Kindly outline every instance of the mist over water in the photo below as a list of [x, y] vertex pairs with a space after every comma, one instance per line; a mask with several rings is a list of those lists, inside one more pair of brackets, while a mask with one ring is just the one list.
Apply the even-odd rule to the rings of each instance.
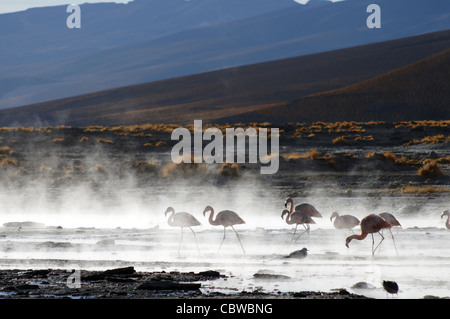
[[[132, 265], [139, 271], [190, 271], [217, 270], [228, 276], [227, 280], [210, 281], [201, 286], [204, 293], [219, 292], [231, 294], [241, 291], [283, 292], [302, 291], [331, 291], [339, 288], [377, 298], [387, 298], [381, 286], [382, 280], [395, 280], [400, 286], [399, 298], [420, 298], [428, 294], [443, 297], [450, 295], [448, 268], [450, 257], [450, 235], [439, 215], [448, 207], [448, 193], [418, 195], [398, 193], [399, 186], [417, 181], [416, 170], [405, 171], [393, 169], [387, 173], [374, 166], [370, 159], [343, 171], [339, 165], [347, 165], [346, 161], [330, 163], [327, 157], [280, 160], [280, 171], [273, 175], [260, 175], [259, 164], [240, 164], [233, 166], [206, 164], [173, 165], [170, 158], [170, 144], [160, 149], [147, 149], [127, 136], [89, 135], [87, 131], [69, 133], [64, 131], [54, 131], [51, 136], [34, 132], [24, 137], [21, 132], [2, 137], [0, 152], [1, 167], [0, 196], [1, 227], [0, 240], [0, 268], [65, 268], [74, 263], [82, 269], [106, 269]], [[372, 259], [370, 234], [364, 241], [352, 241], [349, 248], [345, 247], [345, 240], [352, 232], [335, 229], [329, 218], [334, 211], [340, 214], [351, 214], [360, 219], [372, 213], [391, 212], [403, 226], [394, 228], [395, 247], [389, 232], [385, 231], [381, 249]], [[295, 205], [306, 202], [315, 206], [324, 218], [315, 218], [309, 236], [300, 224], [297, 229], [300, 239], [291, 244], [294, 227], [280, 217], [287, 197], [293, 197]], [[235, 226], [246, 252], [242, 251], [234, 231], [229, 227], [219, 254], [217, 250], [224, 236], [223, 227], [210, 225], [202, 212], [207, 205], [212, 205], [216, 214], [222, 210], [234, 210], [247, 223]], [[181, 229], [169, 226], [164, 213], [169, 205], [177, 212], [192, 213], [203, 225], [192, 227], [197, 237], [186, 227], [183, 231], [183, 239], [180, 246]], [[377, 152], [392, 151], [401, 155], [427, 154], [433, 151], [440, 157], [447, 153], [439, 144], [432, 147], [420, 146], [406, 151], [399, 148], [369, 149]], [[324, 154], [351, 153], [363, 157], [367, 150], [353, 147], [318, 146], [318, 152]], [[280, 150], [281, 154], [312, 152], [312, 147], [284, 146]], [[308, 248], [308, 256], [301, 260], [283, 258], [302, 247]], [[281, 275], [287, 278], [273, 281], [257, 279], [255, 273]], [[352, 287], [359, 282], [365, 282], [369, 288], [361, 289]], [[375, 233], [375, 244], [382, 238]], [[449, 166], [442, 165], [445, 175]], [[160, 136], [150, 142], [156, 145]], [[358, 226], [353, 232], [360, 233]]]

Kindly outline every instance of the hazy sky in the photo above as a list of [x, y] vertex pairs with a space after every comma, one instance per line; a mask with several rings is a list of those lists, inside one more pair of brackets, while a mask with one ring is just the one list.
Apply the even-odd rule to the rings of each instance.
[[106, 2], [126, 3], [132, 0], [0, 0], [0, 13], [5, 13], [9, 12], [22, 11], [34, 7], [41, 7], [61, 5], [70, 4], [95, 3]]
[[[34, 7], [40, 7], [61, 5], [70, 4], [80, 4], [89, 2], [90, 3], [108, 2], [125, 3], [132, 1], [133, 0], [0, 0], [0, 14], [3, 13], [21, 11]], [[307, 3], [310, 0], [292, 0], [294, 1], [303, 4]], [[333, 2], [341, 1], [343, 0], [329, 0]]]

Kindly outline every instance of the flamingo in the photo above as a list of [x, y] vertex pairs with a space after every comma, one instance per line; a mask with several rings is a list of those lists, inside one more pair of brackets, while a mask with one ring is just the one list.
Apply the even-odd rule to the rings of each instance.
[[397, 219], [391, 214], [386, 212], [382, 212], [384, 213], [377, 214], [384, 219], [393, 226], [400, 226], [401, 228], [401, 225]]
[[340, 216], [337, 212], [333, 212], [330, 218], [331, 222], [334, 217], [335, 219], [333, 224], [336, 229], [347, 229], [351, 230], [352, 228], [357, 226], [360, 224], [360, 220], [354, 216], [352, 215], [342, 215]]
[[450, 229], [450, 212], [447, 210], [445, 210], [441, 215], [441, 219], [445, 216], [447, 216], [447, 220], [445, 224], [446, 228], [449, 229]]
[[[312, 217], [322, 218], [322, 216], [318, 210], [313, 206], [311, 204], [305, 203], [303, 203], [296, 206], [295, 207], [295, 211], [305, 212], [311, 216]], [[287, 204], [291, 204], [291, 209], [294, 205], [293, 199], [289, 197], [289, 199], [288, 197], [285, 202], [285, 206], [287, 209]]]
[[178, 254], [179, 254], [182, 241], [183, 237], [183, 227], [187, 227], [191, 230], [194, 235], [194, 236], [196, 243], [197, 248], [199, 252], [200, 253], [195, 232], [193, 231], [191, 227], [201, 225], [201, 224], [194, 216], [190, 214], [185, 212], [181, 212], [175, 213], [175, 212], [174, 208], [170, 207], [168, 207], [165, 213], [166, 217], [168, 215], [167, 214], [171, 213], [168, 220], [168, 224], [171, 226], [176, 227], [180, 227], [181, 231], [181, 236], [179, 245], [178, 250]]
[[[305, 212], [293, 212], [293, 206], [291, 206], [291, 210], [289, 211], [285, 209], [281, 214], [281, 218], [284, 219], [284, 215], [288, 215], [286, 219], [286, 223], [290, 225], [295, 224], [296, 224], [295, 230], [291, 239], [291, 243], [296, 233], [298, 225], [301, 224], [305, 227], [305, 231], [303, 231], [309, 234], [309, 230], [310, 230], [309, 224], [315, 224], [315, 222], [311, 217], [310, 215]], [[295, 243], [303, 234], [303, 233], [294, 241]]]
[[[394, 227], [394, 226], [398, 226], [401, 227], [401, 225], [399, 221], [391, 214], [386, 212], [382, 212], [384, 213], [377, 214], [384, 219]], [[398, 255], [398, 252], [395, 244], [394, 237], [391, 230], [389, 228], [389, 231], [393, 240], [394, 244], [394, 247]]]
[[[346, 238], [346, 246], [349, 247], [349, 243], [354, 239], [361, 240], [365, 239], [369, 233], [372, 235], [372, 257], [375, 251], [381, 244], [384, 239], [383, 235], [379, 231], [385, 228], [389, 228], [393, 226], [390, 224], [380, 216], [374, 214], [370, 214], [361, 220], [360, 227], [361, 225], [361, 234], [359, 235], [355, 234], [350, 236]], [[379, 233], [381, 237], [380, 243], [374, 248], [374, 240], [373, 233]]]
[[233, 211], [228, 210], [220, 211], [217, 215], [215, 219], [213, 219], [214, 215], [214, 209], [208, 205], [203, 212], [204, 217], [209, 210], [211, 212], [209, 216], [209, 222], [211, 225], [218, 226], [220, 225], [224, 227], [224, 234], [223, 239], [217, 252], [218, 254], [224, 241], [226, 236], [226, 227], [230, 226], [236, 234], [242, 249], [245, 255], [245, 250], [242, 244], [239, 236], [233, 226], [239, 224], [244, 224], [245, 222], [238, 214]]

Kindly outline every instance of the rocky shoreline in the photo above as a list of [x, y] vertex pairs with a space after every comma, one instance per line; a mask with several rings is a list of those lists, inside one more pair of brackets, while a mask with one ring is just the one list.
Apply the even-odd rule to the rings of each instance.
[[132, 267], [117, 268], [103, 271], [88, 271], [84, 270], [71, 272], [67, 270], [57, 269], [35, 269], [23, 270], [13, 269], [0, 271], [0, 296], [4, 299], [26, 299], [30, 298], [47, 299], [171, 299], [368, 299], [367, 297], [350, 293], [346, 289], [341, 289], [334, 292], [301, 291], [284, 293], [264, 293], [259, 291], [249, 292], [242, 291], [234, 294], [212, 293], [204, 294], [201, 289], [203, 282], [227, 277], [216, 271], [208, 270], [196, 273], [192, 272], [138, 272]]

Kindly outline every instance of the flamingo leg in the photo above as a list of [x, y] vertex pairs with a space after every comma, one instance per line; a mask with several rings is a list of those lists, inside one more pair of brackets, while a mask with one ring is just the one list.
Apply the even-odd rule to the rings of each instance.
[[197, 248], [199, 253], [200, 253], [200, 252], [196, 236], [196, 234], [190, 226], [189, 228], [192, 232], [194, 236]]
[[394, 237], [390, 229], [389, 230], [389, 231], [391, 234], [394, 245], [395, 250], [396, 250], [397, 255], [398, 253], [395, 242]]
[[297, 223], [296, 225], [293, 236], [292, 235], [291, 242], [292, 242], [296, 233], [298, 225]]
[[304, 235], [302, 234], [308, 233], [309, 236], [309, 234], [310, 228], [308, 223], [306, 227], [304, 223], [303, 225], [305, 229], [306, 230], [302, 233], [295, 239], [294, 244]]
[[217, 254], [218, 254], [226, 237], [226, 227], [224, 227], [224, 232], [223, 239], [221, 243], [217, 252]]
[[180, 254], [180, 250], [183, 237], [183, 227], [180, 227], [181, 231], [180, 241], [179, 244], [178, 251], [178, 255]]
[[230, 227], [233, 229], [236, 234], [242, 249], [244, 254], [246, 253], [244, 248], [241, 242], [240, 238], [238, 234], [234, 228], [233, 226]]
[[372, 239], [372, 257], [374, 257], [374, 240], [373, 233], [371, 233]]
[[[380, 234], [381, 238], [380, 242], [378, 244], [373, 251], [373, 255], [374, 253], [379, 246], [380, 246], [384, 239], [384, 237], [379, 231], [378, 233]], [[373, 235], [372, 236], [373, 238]]]

